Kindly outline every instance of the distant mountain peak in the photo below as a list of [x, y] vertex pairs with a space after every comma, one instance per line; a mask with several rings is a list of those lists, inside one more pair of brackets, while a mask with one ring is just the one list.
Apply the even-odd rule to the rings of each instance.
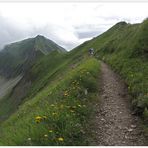
[[[14, 69], [18, 66], [23, 67], [18, 69], [21, 71], [26, 71], [30, 65], [32, 65], [34, 61], [35, 61], [42, 56], [49, 54], [53, 51], [57, 51], [59, 53], [65, 53], [66, 51], [66, 50], [51, 40], [41, 35], [37, 35], [36, 37], [32, 38], [24, 39], [24, 40], [13, 43], [10, 44], [5, 46], [4, 48], [0, 53], [0, 73], [4, 72], [3, 73], [5, 76], [7, 73], [11, 73], [10, 70], [14, 71]], [[9, 75], [8, 76], [9, 78]]]
[[51, 40], [41, 35], [37, 35], [34, 39], [33, 37], [34, 41], [34, 48], [37, 52], [37, 50], [41, 51], [44, 55], [46, 55], [50, 52], [54, 50], [57, 50], [59, 52], [66, 52], [66, 50], [62, 47], [57, 44]]
[[128, 23], [124, 21], [120, 21], [122, 22], [119, 22], [115, 25], [127, 25]]
[[46, 38], [44, 36], [39, 34], [40, 35], [38, 35], [34, 38]]

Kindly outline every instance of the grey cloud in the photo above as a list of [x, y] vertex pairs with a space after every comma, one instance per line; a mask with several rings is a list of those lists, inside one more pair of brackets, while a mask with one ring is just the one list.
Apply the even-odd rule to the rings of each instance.
[[89, 31], [87, 32], [78, 32], [77, 35], [78, 33], [78, 38], [81, 39], [88, 38], [92, 37], [97, 36], [102, 32], [100, 31]]
[[[64, 33], [62, 34], [57, 31], [60, 30], [64, 30], [66, 29], [62, 26], [55, 24], [45, 24], [44, 26], [38, 27], [40, 26], [35, 26], [32, 24], [30, 24], [30, 27], [26, 28], [25, 26], [21, 26], [11, 20], [9, 20], [5, 18], [0, 15], [0, 48], [1, 50], [3, 46], [9, 43], [21, 40], [29, 37], [33, 37], [39, 34], [40, 34], [47, 37], [66, 49], [69, 50], [77, 46], [83, 40], [94, 37], [99, 35], [105, 31], [110, 27], [113, 25], [108, 22], [108, 23], [89, 24], [73, 26], [72, 25], [73, 29], [71, 30], [73, 35], [77, 38], [77, 42], [72, 40], [70, 41], [62, 40], [64, 39], [59, 37], [59, 36], [63, 36], [63, 38], [65, 34]], [[112, 20], [116, 18], [112, 17], [114, 18], [111, 17], [107, 18], [107, 17], [104, 19], [110, 19]]]
[[0, 29], [1, 27], [0, 32], [0, 48], [1, 50], [4, 46], [5, 45], [11, 42], [13, 42], [24, 38], [26, 35], [23, 30], [21, 30], [16, 26], [14, 26], [12, 22], [6, 19], [1, 16], [0, 17]]
[[66, 49], [69, 49], [70, 47], [70, 50], [72, 46], [73, 48], [73, 43], [67, 43], [63, 41], [63, 40], [59, 38], [57, 32], [56, 34], [56, 30], [60, 28], [60, 26], [51, 24], [47, 24], [49, 25], [45, 25], [42, 27], [37, 28], [39, 27], [33, 27], [30, 33], [30, 36], [35, 36], [39, 34], [44, 36], [48, 38], [56, 43]]
[[18, 24], [13, 25], [14, 22], [10, 21], [12, 20], [7, 20], [7, 19], [1, 16], [0, 17], [0, 29], [1, 27], [0, 32], [0, 50], [4, 48], [3, 47], [7, 44], [24, 39], [26, 38], [33, 37], [39, 34], [43, 35], [56, 42], [61, 44], [65, 44], [61, 41], [59, 40], [58, 39], [57, 35], [54, 34], [54, 31], [58, 28], [53, 28], [52, 25], [46, 25], [42, 27], [36, 28], [38, 27], [33, 27], [33, 25], [29, 28], [27, 30], [23, 29], [26, 27], [22, 26], [18, 26]]
[[68, 51], [76, 47], [77, 46], [79, 45], [77, 43], [67, 42], [63, 42], [65, 43], [61, 43], [61, 46], [67, 49]]
[[[74, 35], [78, 40], [78, 42], [70, 41], [63, 41], [63, 39], [61, 38], [59, 38], [59, 34], [58, 34], [57, 30], [64, 30], [64, 28], [62, 26], [53, 24], [45, 24], [45, 25], [40, 27], [38, 26], [30, 25], [30, 28], [25, 29], [25, 26], [19, 26], [19, 24], [16, 24], [10, 20], [8, 20], [5, 18], [1, 16], [0, 17], [0, 39], [0, 49], [2, 49], [4, 45], [30, 37], [33, 37], [39, 34], [43, 35], [52, 40], [61, 46], [69, 50], [75, 47], [79, 44], [80, 44], [79, 40], [96, 36], [103, 32], [104, 28], [103, 27], [99, 27], [96, 25], [90, 24], [82, 26], [73, 26], [74, 29], [72, 33], [74, 34]], [[64, 34], [63, 35], [64, 37]]]
[[[109, 25], [113, 25], [118, 22], [123, 21], [128, 22], [126, 23], [131, 23], [131, 21], [137, 22], [135, 21], [141, 20], [141, 17], [134, 17], [136, 18], [125, 17], [127, 18], [115, 15], [113, 16], [98, 16], [98, 19], [100, 19], [100, 18], [106, 22], [111, 22], [109, 23], [108, 24]], [[107, 25], [107, 24], [103, 24], [106, 25]]]
[[88, 24], [90, 25], [79, 26], [75, 27], [77, 35], [79, 39], [89, 38], [97, 36], [104, 32], [108, 27], [108, 24], [102, 24], [98, 25]]

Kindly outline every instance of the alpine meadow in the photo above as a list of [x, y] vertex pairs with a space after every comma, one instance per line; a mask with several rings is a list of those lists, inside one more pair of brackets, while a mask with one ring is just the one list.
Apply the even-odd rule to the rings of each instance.
[[[124, 22], [119, 22], [106, 31], [102, 34], [81, 44], [70, 51], [68, 51], [51, 40], [41, 35], [6, 45], [0, 52], [0, 146], [74, 146], [119, 145], [117, 146], [126, 145], [140, 145], [144, 146], [148, 145], [148, 19], [145, 19], [142, 23], [132, 24]], [[94, 49], [94, 53], [89, 53], [89, 48]]]

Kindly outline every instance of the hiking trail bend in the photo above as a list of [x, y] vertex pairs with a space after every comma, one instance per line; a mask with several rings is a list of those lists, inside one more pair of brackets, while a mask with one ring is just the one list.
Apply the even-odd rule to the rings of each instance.
[[124, 83], [117, 74], [114, 73], [109, 67], [109, 66], [102, 62], [101, 63], [101, 84], [102, 82], [101, 96], [100, 100], [96, 105], [96, 115], [94, 118], [94, 124], [95, 130], [94, 128], [93, 132], [95, 135], [95, 140], [94, 145], [96, 145], [109, 146], [107, 145], [114, 146], [114, 145], [123, 146], [121, 145], [131, 146], [146, 145], [146, 140], [143, 134], [142, 127], [141, 129], [140, 119], [136, 116], [132, 114], [130, 102], [130, 97], [128, 94], [127, 88]]

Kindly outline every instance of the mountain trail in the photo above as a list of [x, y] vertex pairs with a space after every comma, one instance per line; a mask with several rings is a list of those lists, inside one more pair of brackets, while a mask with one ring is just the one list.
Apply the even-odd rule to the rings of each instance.
[[101, 97], [99, 102], [95, 105], [96, 111], [96, 115], [93, 120], [92, 123], [94, 128], [92, 133], [96, 136], [94, 140], [93, 145], [112, 146], [120, 146], [124, 145], [129, 146], [137, 146], [142, 145], [140, 146], [146, 145], [146, 139], [144, 136], [141, 125], [141, 120], [131, 112], [130, 97], [127, 92], [128, 92], [126, 87], [124, 83], [117, 74], [114, 73], [106, 64], [102, 62], [101, 64], [102, 76], [101, 84], [102, 83]]

